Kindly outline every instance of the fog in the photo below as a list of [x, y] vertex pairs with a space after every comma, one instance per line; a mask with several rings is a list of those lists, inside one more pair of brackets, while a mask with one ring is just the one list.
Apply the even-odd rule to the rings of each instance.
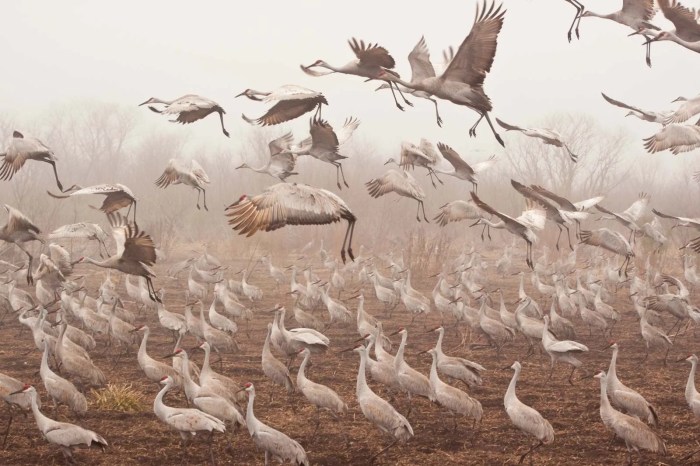
[[[604, 101], [599, 92], [646, 109], [665, 110], [678, 95], [692, 97], [700, 91], [694, 79], [700, 72], [700, 61], [692, 52], [670, 43], [653, 44], [653, 68], [646, 67], [641, 37], [628, 38], [624, 26], [596, 18], [583, 18], [580, 39], [568, 43], [565, 35], [575, 10], [562, 0], [505, 0], [506, 17], [494, 65], [484, 84], [496, 116], [512, 124], [555, 127], [570, 141], [582, 160], [574, 166], [562, 151], [502, 130], [507, 148], [503, 150], [483, 123], [475, 139], [466, 133], [478, 116], [469, 109], [440, 102], [444, 128], [435, 125], [433, 103], [412, 97], [414, 107], [400, 113], [387, 91], [375, 92], [378, 83], [340, 75], [312, 78], [298, 68], [321, 58], [339, 65], [353, 58], [346, 40], [355, 37], [384, 45], [397, 60], [397, 70], [407, 79], [411, 74], [405, 57], [423, 34], [436, 61], [448, 45], [458, 46], [471, 28], [476, 2], [433, 1], [423, 11], [407, 3], [358, 1], [343, 5], [310, 0], [247, 2], [124, 1], [114, 5], [88, 1], [11, 2], [4, 6], [5, 21], [0, 31], [5, 64], [0, 95], [0, 136], [4, 142], [15, 129], [38, 137], [55, 151], [63, 185], [120, 182], [132, 188], [139, 200], [139, 223], [167, 253], [176, 245], [208, 243], [232, 254], [301, 246], [311, 238], [324, 238], [329, 251], [342, 241], [343, 226], [291, 227], [246, 239], [231, 231], [222, 210], [244, 193], [255, 194], [278, 180], [249, 171], [234, 170], [242, 161], [262, 166], [270, 139], [292, 130], [298, 140], [308, 136], [308, 117], [271, 128], [252, 127], [239, 117], [262, 115], [267, 105], [233, 97], [246, 88], [270, 90], [284, 84], [297, 84], [324, 92], [330, 102], [323, 115], [336, 127], [351, 115], [363, 122], [341, 152], [350, 189], [336, 190], [334, 167], [309, 158], [300, 158], [293, 180], [337, 191], [359, 218], [355, 242], [379, 250], [402, 245], [411, 234], [479, 242], [478, 233], [462, 223], [442, 228], [415, 221], [416, 202], [391, 194], [376, 200], [368, 196], [363, 183], [383, 174], [387, 157], [397, 157], [401, 140], [418, 143], [421, 137], [451, 145], [470, 163], [496, 155], [498, 163], [481, 178], [480, 197], [500, 209], [516, 215], [523, 206], [508, 180], [540, 183], [576, 200], [603, 194], [607, 208], [624, 209], [642, 192], [650, 193], [653, 206], [687, 216], [700, 215], [697, 204], [677, 201], [696, 197], [700, 188], [690, 177], [699, 168], [696, 151], [675, 157], [669, 152], [646, 154], [641, 139], [655, 133], [658, 126], [632, 118]], [[0, 182], [0, 200], [24, 211], [45, 233], [65, 223], [86, 220], [107, 225], [103, 215], [87, 206], [101, 203], [99, 196], [62, 200], [50, 199], [45, 190], [56, 190], [49, 165], [30, 161], [11, 181]], [[175, 125], [137, 105], [152, 96], [169, 99], [195, 92], [222, 104], [231, 138], [224, 138], [215, 115], [188, 126]], [[207, 191], [208, 212], [195, 209], [196, 192], [182, 185], [160, 190], [154, 184], [171, 158], [196, 159], [213, 180]], [[426, 210], [431, 220], [441, 204], [468, 196], [471, 184], [441, 175], [444, 184], [434, 190], [424, 170], [413, 173], [427, 191]], [[606, 14], [619, 6], [618, 2], [593, 0], [585, 2], [588, 9]], [[660, 13], [654, 22], [666, 30], [672, 27]]]

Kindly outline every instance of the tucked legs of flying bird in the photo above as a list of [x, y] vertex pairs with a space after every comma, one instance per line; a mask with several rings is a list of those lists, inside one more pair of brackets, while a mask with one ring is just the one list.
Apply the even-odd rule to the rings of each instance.
[[342, 246], [341, 251], [341, 258], [344, 264], [346, 261], [346, 257], [345, 253], [346, 249], [346, 241], [347, 243], [347, 251], [348, 255], [353, 262], [355, 258], [351, 248], [353, 234], [356, 221], [356, 218], [352, 217], [351, 219], [348, 219], [348, 225]]
[[469, 129], [469, 133], [470, 137], [476, 137], [476, 129], [481, 121], [481, 120], [485, 118], [496, 139], [502, 147], [505, 147], [504, 141], [495, 129], [489, 116], [487, 112], [483, 112], [473, 126]]
[[572, 31], [574, 30], [574, 26], [576, 26], [575, 29], [577, 39], [580, 39], [579, 30], [580, 18], [584, 11], [584, 6], [577, 0], [564, 0], [566, 1], [575, 7], [577, 11], [575, 16], [568, 31], [567, 36], [569, 42], [571, 42], [572, 36]]

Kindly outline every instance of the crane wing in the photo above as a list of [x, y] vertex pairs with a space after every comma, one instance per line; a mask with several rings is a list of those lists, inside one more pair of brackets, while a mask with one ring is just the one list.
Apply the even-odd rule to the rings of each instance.
[[430, 60], [429, 52], [424, 37], [423, 36], [409, 54], [408, 59], [412, 72], [411, 82], [419, 82], [427, 78], [434, 77], [436, 76], [435, 70]]
[[70, 254], [64, 248], [57, 244], [53, 243], [49, 245], [50, 256], [51, 260], [59, 270], [63, 276], [69, 275], [72, 271], [73, 266], [72, 266]]
[[415, 198], [421, 201], [425, 196], [421, 187], [416, 184], [413, 178], [409, 178], [406, 172], [401, 173], [395, 170], [389, 170], [385, 175], [379, 178], [373, 179], [366, 183], [369, 193], [372, 197], [377, 198], [383, 195], [391, 192], [395, 192], [401, 195]]
[[473, 192], [470, 193], [473, 200], [478, 207], [488, 213], [496, 216], [500, 219], [506, 223], [522, 225], [519, 221], [505, 214], [499, 212], [494, 209], [489, 205], [484, 202]]
[[622, 255], [626, 255], [627, 251], [631, 251], [631, 247], [625, 238], [620, 234], [606, 228], [600, 228], [600, 229], [589, 231], [580, 231], [581, 243], [600, 247], [614, 253]]
[[665, 126], [657, 133], [647, 138], [643, 139], [645, 149], [650, 153], [654, 153], [670, 149], [674, 155], [684, 152], [690, 151], [700, 147], [700, 128], [695, 125], [670, 124]]
[[520, 132], [526, 131], [526, 129], [521, 127], [509, 124], [503, 121], [498, 118], [496, 118], [497, 123], [502, 127], [507, 130], [512, 131], [522, 131]]
[[354, 117], [348, 117], [345, 121], [343, 127], [336, 131], [336, 136], [338, 140], [338, 144], [341, 145], [347, 141], [351, 137], [354, 132], [360, 125], [360, 120]]
[[672, 219], [683, 222], [688, 223], [696, 227], [700, 227], [700, 219], [694, 218], [679, 217], [666, 214], [662, 213], [656, 209], [652, 209], [652, 212], [656, 215], [662, 218]]
[[475, 164], [472, 167], [477, 174], [482, 172], [486, 170], [495, 164], [496, 162], [495, 154], [491, 156], [486, 160]]
[[325, 103], [325, 98], [321, 97], [319, 98], [312, 98], [300, 100], [281, 100], [274, 105], [262, 116], [256, 119], [252, 120], [244, 116], [242, 117], [250, 123], [256, 123], [261, 126], [270, 126], [275, 125], [292, 120], [308, 112], [312, 111], [321, 103]]
[[606, 101], [611, 104], [618, 107], [623, 108], [637, 112], [642, 114], [650, 118], [653, 118], [653, 115], [646, 111], [642, 110], [642, 109], [622, 102], [611, 98], [605, 94], [601, 92], [601, 94]]
[[629, 15], [636, 18], [640, 18], [645, 22], [647, 27], [658, 30], [658, 26], [650, 25], [652, 24], [647, 22], [654, 17], [656, 13], [654, 6], [654, 0], [623, 0], [622, 13], [625, 15]]
[[438, 148], [443, 157], [454, 167], [455, 171], [464, 171], [470, 175], [475, 177], [476, 173], [475, 170], [466, 162], [465, 162], [455, 150], [449, 146], [443, 143], [438, 143]]
[[268, 144], [270, 155], [274, 156], [282, 152], [289, 150], [294, 140], [293, 135], [290, 131], [282, 136], [272, 140]]
[[683, 6], [676, 0], [658, 0], [659, 6], [666, 18], [674, 24], [676, 30], [676, 34], [682, 39], [689, 42], [695, 42], [700, 41], [700, 24], [698, 24], [698, 12]]
[[202, 183], [210, 183], [210, 180], [207, 174], [201, 165], [197, 161], [193, 159], [191, 162], [191, 173]]
[[70, 238], [84, 238], [95, 235], [104, 239], [104, 236], [99, 236], [99, 230], [104, 235], [104, 233], [99, 225], [95, 224], [90, 224], [83, 222], [64, 225], [51, 232], [48, 236], [49, 239]]
[[531, 200], [541, 205], [547, 211], [554, 213], [554, 212], [558, 213], [557, 207], [553, 205], [551, 201], [545, 197], [541, 195], [529, 187], [522, 184], [515, 180], [511, 180], [511, 185], [522, 195], [526, 198]]
[[585, 352], [589, 351], [588, 347], [580, 343], [574, 341], [568, 340], [563, 340], [550, 345], [547, 348], [547, 350], [556, 352], [560, 353], [575, 352]]
[[275, 155], [271, 157], [271, 161], [270, 163], [284, 172], [290, 173], [294, 171], [296, 161], [296, 157], [293, 153], [287, 152], [283, 152]]
[[418, 146], [412, 143], [404, 141], [401, 145], [400, 163], [401, 167], [409, 167], [413, 168], [417, 165], [421, 166], [425, 166], [432, 162], [429, 159]]
[[527, 207], [527, 209], [523, 211], [521, 215], [515, 219], [520, 223], [529, 227], [534, 230], [543, 230], [545, 226], [546, 220], [546, 213], [543, 209], [539, 208], [533, 203]]
[[313, 147], [329, 151], [337, 152], [339, 144], [337, 136], [328, 122], [321, 119], [315, 118], [311, 121], [310, 127], [310, 131]]
[[486, 75], [490, 71], [496, 52], [498, 35], [502, 27], [505, 10], [502, 10], [502, 5], [496, 6], [495, 2], [487, 9], [486, 0], [484, 0], [482, 8], [477, 4], [474, 24], [469, 34], [460, 46], [453, 59], [440, 78], [452, 81], [459, 81], [477, 87], [482, 85]]
[[472, 200], [466, 201], [458, 200], [442, 205], [434, 219], [436, 220], [440, 226], [444, 226], [451, 222], [456, 222], [469, 219], [478, 219], [482, 217], [481, 211]]
[[440, 162], [441, 158], [440, 154], [435, 148], [434, 144], [425, 138], [421, 138], [419, 145], [420, 150], [431, 162], [431, 164], [436, 164]]
[[636, 223], [641, 218], [646, 215], [648, 207], [650, 200], [647, 194], [641, 193], [639, 199], [633, 203], [623, 212], [620, 215]]
[[297, 85], [285, 85], [276, 89], [263, 97], [262, 101], [268, 102], [278, 100], [312, 99], [316, 97], [322, 96], [322, 93]]
[[279, 183], [268, 188], [262, 193], [252, 198], [245, 196], [226, 208], [226, 214], [229, 218], [229, 224], [241, 234], [254, 235], [258, 230], [267, 231], [272, 231], [288, 225], [316, 225], [333, 223], [338, 221], [342, 218], [354, 217], [345, 203], [337, 196], [329, 191], [300, 184]]
[[348, 42], [353, 52], [359, 60], [361, 66], [379, 66], [388, 69], [392, 69], [395, 65], [395, 61], [384, 47], [370, 43], [366, 45], [364, 41], [358, 41], [354, 37]]
[[576, 206], [567, 199], [552, 192], [539, 185], [530, 185], [530, 188], [537, 193], [559, 204], [560, 208], [571, 211], [575, 211], [579, 210]]
[[40, 233], [40, 229], [26, 216], [18, 210], [4, 203], [4, 207], [8, 214], [8, 219], [7, 226], [10, 231], [31, 231], [37, 234]]
[[160, 177], [155, 181], [155, 185], [161, 188], [164, 188], [175, 182], [179, 180], [179, 168], [175, 159], [171, 159], [168, 165]]
[[139, 230], [138, 226], [133, 223], [129, 223], [126, 218], [117, 212], [110, 215], [109, 218], [113, 228], [113, 234], [117, 247], [117, 255], [126, 260], [131, 260], [143, 263], [149, 266], [155, 264], [156, 260], [155, 245], [151, 237], [144, 232]]
[[604, 196], [598, 196], [596, 197], [580, 201], [573, 204], [577, 211], [585, 211], [595, 206], [604, 200]]

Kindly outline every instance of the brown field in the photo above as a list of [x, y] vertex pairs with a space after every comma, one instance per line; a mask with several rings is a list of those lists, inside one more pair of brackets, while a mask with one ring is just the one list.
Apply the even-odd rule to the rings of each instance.
[[[265, 379], [260, 367], [260, 353], [270, 315], [262, 312], [280, 301], [290, 307], [293, 301], [277, 292], [260, 267], [249, 280], [263, 287], [265, 295], [249, 324], [242, 324], [238, 337], [241, 353], [223, 355], [223, 371], [217, 362], [214, 368], [243, 382], [254, 382], [258, 395], [255, 408], [257, 417], [299, 441], [306, 450], [312, 465], [363, 464], [390, 441], [363, 417], [355, 398], [355, 382], [359, 359], [355, 353], [335, 353], [350, 346], [358, 336], [354, 322], [326, 330], [333, 347], [327, 354], [314, 357], [308, 377], [335, 389], [351, 407], [347, 416], [336, 422], [324, 412], [320, 431], [312, 438], [316, 411], [299, 393], [288, 399], [281, 389]], [[410, 421], [416, 434], [406, 445], [397, 446], [378, 458], [375, 464], [404, 465], [515, 464], [532, 440], [512, 426], [503, 408], [503, 396], [513, 372], [507, 367], [526, 353], [526, 344], [520, 336], [497, 357], [493, 349], [458, 349], [450, 353], [477, 361], [487, 368], [483, 386], [470, 393], [484, 405], [484, 419], [477, 431], [466, 419], [453, 431], [451, 414], [426, 399], [415, 399]], [[136, 347], [115, 362], [115, 355], [122, 350], [106, 348], [106, 338], [99, 337], [98, 350], [91, 355], [111, 383], [131, 383], [143, 396], [142, 412], [131, 414], [96, 410], [92, 404], [85, 418], [76, 421], [63, 406], [59, 410], [59, 420], [67, 420], [99, 432], [111, 443], [104, 454], [97, 450], [76, 450], [76, 460], [82, 464], [204, 464], [209, 461], [205, 439], [193, 441], [184, 455], [179, 445], [180, 436], [163, 425], [152, 412], [152, 402], [159, 388], [146, 380], [136, 361]], [[536, 464], [623, 464], [627, 458], [623, 442], [613, 441], [599, 418], [599, 380], [581, 378], [573, 387], [567, 382], [568, 366], [557, 366], [552, 380], [548, 380], [549, 356], [538, 354], [523, 362], [523, 370], [517, 392], [520, 399], [540, 411], [554, 426], [555, 442], [538, 450], [533, 459]], [[692, 330], [676, 338], [666, 366], [662, 364], [663, 353], [653, 353], [643, 365], [644, 346], [634, 311], [624, 290], [619, 291], [614, 305], [624, 316], [612, 335], [621, 345], [617, 374], [623, 382], [641, 393], [656, 406], [661, 420], [660, 435], [666, 440], [670, 455], [665, 458], [645, 453], [643, 464], [680, 464], [679, 458], [700, 447], [697, 425], [683, 397], [690, 364], [674, 362], [697, 350], [697, 339]], [[36, 385], [44, 403], [44, 412], [53, 418], [52, 402], [47, 401], [38, 373], [40, 354], [34, 347], [30, 332], [10, 317], [1, 324], [0, 371]], [[32, 416], [16, 418], [5, 450], [0, 452], [0, 464], [63, 464], [63, 458], [59, 450], [42, 439]], [[401, 324], [409, 327], [407, 359], [413, 367], [428, 375], [430, 358], [416, 353], [433, 346], [437, 335], [423, 332], [441, 321], [437, 312], [409, 326], [410, 317], [400, 304], [389, 321], [385, 319], [385, 330], [392, 331]], [[235, 432], [233, 455], [225, 451], [226, 440], [220, 435], [215, 443], [217, 464], [263, 464], [263, 452], [257, 451], [246, 429]], [[588, 373], [607, 368], [611, 351], [600, 351], [608, 342], [600, 336], [590, 337], [580, 321], [576, 321], [580, 341], [592, 349], [582, 357]], [[157, 316], [140, 314], [137, 321], [149, 324], [152, 330], [148, 351], [155, 358], [172, 352], [171, 335], [158, 326]], [[185, 279], [170, 280], [162, 272], [155, 285], [167, 288], [166, 305], [170, 310], [182, 311]], [[507, 302], [516, 300], [517, 277], [493, 277], [490, 285], [508, 289]], [[429, 295], [435, 280], [415, 275], [413, 286]], [[384, 311], [366, 286], [366, 309], [377, 316]], [[458, 346], [460, 339], [452, 327], [447, 333], [444, 347], [447, 351]], [[168, 394], [166, 404], [185, 407], [184, 394]], [[399, 394], [391, 403], [405, 414], [408, 400]], [[103, 277], [98, 273], [87, 283], [92, 294]], [[382, 397], [390, 396], [381, 387], [371, 384]], [[196, 343], [189, 335], [183, 347], [191, 348]], [[193, 358], [200, 364], [203, 353], [198, 351]], [[8, 414], [3, 410], [0, 419], [3, 426]], [[528, 282], [527, 293], [538, 296]], [[80, 266], [78, 273], [94, 271]], [[348, 302], [348, 308], [354, 311], [356, 303]], [[288, 327], [296, 326], [288, 315]], [[326, 310], [318, 310], [318, 315], [327, 316]], [[323, 278], [328, 272], [318, 270]], [[669, 317], [666, 329], [673, 323]]]

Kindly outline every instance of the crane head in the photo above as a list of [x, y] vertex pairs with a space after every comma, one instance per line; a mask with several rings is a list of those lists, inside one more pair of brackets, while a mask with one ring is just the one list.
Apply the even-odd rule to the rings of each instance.
[[11, 393], [8, 395], [13, 395], [22, 393], [26, 393], [34, 389], [33, 385], [26, 384], [25, 383], [21, 389]]
[[396, 334], [400, 334], [402, 335], [406, 333], [406, 331], [405, 327], [399, 327], [396, 331], [389, 335], [389, 336], [398, 335]]
[[181, 348], [177, 348], [174, 352], [163, 357], [163, 359], [167, 359], [170, 358], [184, 354], [186, 355], [186, 352]]
[[169, 383], [172, 384], [173, 380], [171, 376], [167, 375], [163, 377], [162, 377], [159, 383], [164, 385]]
[[[248, 163], [242, 163], [242, 164], [236, 167], [235, 169], [249, 168], [250, 167], [246, 164]], [[241, 199], [239, 199], [239, 203], [240, 202]], [[241, 196], [244, 197], [246, 196]]]
[[602, 379], [606, 377], [606, 375], [605, 371], [600, 371], [600, 372], [594, 375], [593, 378]]
[[140, 104], [138, 105], [141, 106], [154, 103], [159, 103], [158, 99], [152, 97]]

